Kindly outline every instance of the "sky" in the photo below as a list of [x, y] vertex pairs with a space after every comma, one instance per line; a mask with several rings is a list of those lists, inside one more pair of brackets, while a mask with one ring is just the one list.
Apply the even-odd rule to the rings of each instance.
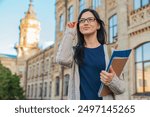
[[[0, 54], [6, 54], [17, 55], [17, 53], [15, 49], [14, 50], [14, 45], [17, 43], [19, 43], [19, 35], [20, 31], [19, 30], [20, 20], [25, 17], [25, 11], [26, 13], [29, 7], [30, 0], [0, 0]], [[40, 22], [41, 28], [39, 44], [39, 46], [42, 50], [43, 49], [54, 43], [55, 37], [55, 0], [32, 0], [33, 2], [33, 6], [35, 13], [36, 11], [37, 18]]]

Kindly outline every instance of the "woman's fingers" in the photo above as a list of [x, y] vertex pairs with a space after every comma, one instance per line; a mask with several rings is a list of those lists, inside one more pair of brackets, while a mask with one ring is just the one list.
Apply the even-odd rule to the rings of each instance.
[[105, 84], [107, 85], [107, 84], [111, 82], [114, 76], [114, 72], [112, 68], [111, 71], [112, 69], [111, 73], [105, 72], [107, 71], [102, 71], [100, 74], [101, 81]]
[[70, 28], [75, 28], [77, 23], [78, 22], [70, 22], [66, 25]]
[[109, 72], [115, 74], [115, 71], [114, 71], [112, 66], [110, 66]]
[[104, 76], [101, 76], [101, 79], [104, 83], [108, 81], [107, 80]]
[[103, 71], [102, 70], [101, 75], [107, 79], [108, 79], [114, 75], [111, 73], [105, 72], [107, 71]]
[[66, 25], [70, 28], [72, 28], [72, 25], [73, 24], [69, 23]]

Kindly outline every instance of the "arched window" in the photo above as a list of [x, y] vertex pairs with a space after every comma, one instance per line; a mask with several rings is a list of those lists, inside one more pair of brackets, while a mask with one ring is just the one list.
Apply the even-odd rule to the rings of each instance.
[[68, 87], [70, 75], [68, 74], [66, 74], [64, 78], [64, 86], [63, 90], [64, 88], [63, 95], [66, 96], [68, 95]]
[[146, 43], [140, 46], [135, 49], [135, 63], [136, 79], [136, 87], [137, 93], [150, 93], [150, 52], [149, 54], [150, 46], [150, 42], [149, 42], [147, 43]]
[[70, 6], [69, 8], [68, 21], [72, 22], [74, 19], [74, 13], [73, 6]]
[[111, 43], [115, 42], [117, 38], [117, 32], [118, 34], [117, 27], [117, 22], [118, 24], [117, 19], [117, 15], [112, 15], [114, 16], [110, 17], [109, 22], [109, 38], [108, 42]]

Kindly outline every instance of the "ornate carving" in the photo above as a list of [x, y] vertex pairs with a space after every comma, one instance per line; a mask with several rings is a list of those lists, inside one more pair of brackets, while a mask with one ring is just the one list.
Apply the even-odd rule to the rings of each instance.
[[132, 36], [137, 35], [144, 32], [149, 31], [150, 31], [150, 26], [143, 28], [136, 31], [130, 33], [129, 36]]
[[110, 10], [114, 9], [117, 5], [117, 1], [115, 0], [109, 0], [107, 1], [108, 9], [109, 10]]
[[150, 20], [150, 5], [143, 7], [135, 11], [133, 11], [131, 12], [129, 17], [130, 21], [130, 27], [133, 27], [145, 22], [146, 22]]
[[146, 16], [149, 17], [150, 17], [150, 7], [149, 7], [146, 12]]

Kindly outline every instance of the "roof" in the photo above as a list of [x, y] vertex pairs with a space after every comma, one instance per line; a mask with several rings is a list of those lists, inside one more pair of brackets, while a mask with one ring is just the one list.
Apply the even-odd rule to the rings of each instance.
[[29, 7], [27, 13], [26, 11], [26, 16], [25, 16], [27, 19], [30, 18], [36, 19], [36, 14], [33, 8], [32, 1], [30, 1]]
[[16, 55], [5, 54], [1, 54], [0, 52], [0, 58], [16, 58]]

